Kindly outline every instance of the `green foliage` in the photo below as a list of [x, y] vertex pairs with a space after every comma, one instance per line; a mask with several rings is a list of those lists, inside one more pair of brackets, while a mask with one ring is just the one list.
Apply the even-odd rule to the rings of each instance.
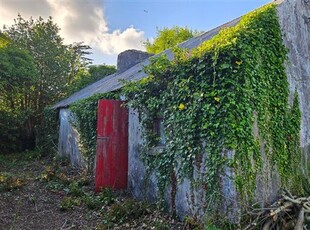
[[81, 71], [77, 73], [77, 75], [75, 79], [72, 83], [69, 88], [69, 94], [76, 92], [90, 84], [99, 80], [107, 76], [116, 72], [116, 70], [115, 66], [103, 65], [91, 65], [86, 69], [82, 69]]
[[42, 112], [45, 106], [53, 104], [65, 96], [68, 86], [72, 81], [76, 74], [82, 66], [80, 60], [88, 47], [81, 47], [79, 43], [70, 45], [64, 45], [62, 39], [59, 34], [60, 28], [49, 17], [45, 22], [42, 18], [25, 20], [19, 15], [15, 22], [15, 24], [3, 31], [12, 41], [28, 50], [34, 59], [36, 67], [39, 72], [37, 84], [35, 88], [39, 93], [40, 96], [37, 99]]
[[69, 194], [76, 197], [80, 197], [80, 196], [84, 195], [84, 192], [81, 188], [80, 183], [79, 185], [78, 181], [76, 181], [72, 182], [69, 186]]
[[56, 110], [49, 107], [46, 107], [43, 111], [43, 116], [41, 121], [40, 128], [36, 129], [36, 146], [43, 154], [56, 153], [57, 151], [57, 144], [59, 135], [58, 130], [59, 132], [59, 111]]
[[203, 229], [202, 225], [198, 220], [193, 217], [186, 216], [184, 220], [185, 224], [185, 229], [201, 230]]
[[[217, 35], [202, 44], [190, 53], [185, 50], [175, 49], [175, 60], [170, 62], [163, 56], [151, 60], [151, 64], [144, 69], [148, 77], [137, 82], [127, 84], [123, 91], [128, 101], [128, 105], [138, 110], [144, 130], [145, 143], [141, 155], [148, 169], [157, 172], [159, 191], [165, 191], [165, 186], [171, 182], [170, 174], [172, 169], [176, 170], [178, 179], [182, 180], [185, 176], [191, 178], [193, 174], [193, 165], [200, 167], [203, 155], [205, 156], [207, 173], [202, 175], [202, 180], [194, 182], [205, 186], [210, 209], [215, 210], [220, 206], [220, 181], [219, 176], [224, 174], [225, 167], [231, 167], [235, 174], [235, 184], [241, 196], [244, 201], [251, 201], [253, 197], [258, 173], [261, 173], [262, 160], [260, 150], [264, 148], [265, 154], [273, 167], [277, 169], [281, 177], [282, 186], [295, 190], [296, 168], [300, 161], [299, 133], [300, 127], [300, 114], [297, 94], [292, 106], [288, 106], [289, 90], [284, 67], [287, 51], [282, 43], [282, 38], [275, 7], [271, 4], [245, 15], [236, 26], [224, 29]], [[163, 153], [157, 154], [148, 154], [157, 145], [153, 131], [153, 119], [159, 115], [163, 118], [165, 130], [166, 144]], [[258, 128], [257, 135], [253, 129], [256, 123]], [[229, 154], [230, 150], [234, 150], [234, 154]]]
[[80, 134], [79, 139], [80, 137], [80, 149], [81, 153], [86, 161], [88, 165], [89, 170], [93, 168], [94, 157], [96, 150], [96, 141], [97, 119], [97, 108], [99, 99], [119, 99], [119, 92], [108, 92], [110, 93], [96, 94], [90, 97], [79, 101], [71, 105], [70, 106], [70, 110], [74, 113], [75, 117], [71, 122]]
[[104, 217], [103, 222], [107, 228], [111, 228], [112, 227], [116, 224], [121, 224], [125, 222], [129, 222], [132, 219], [137, 219], [149, 213], [150, 211], [149, 209], [150, 205], [144, 202], [139, 202], [135, 200], [131, 199], [126, 199], [124, 202], [120, 203], [115, 203], [111, 206], [109, 211]]
[[88, 208], [92, 210], [100, 210], [103, 206], [107, 206], [111, 205], [116, 201], [116, 197], [112, 190], [109, 188], [105, 188], [100, 191], [100, 193], [98, 193], [95, 195], [89, 194], [85, 194], [84, 198], [83, 196], [83, 201]]
[[70, 197], [64, 197], [60, 204], [60, 210], [63, 211], [68, 211], [74, 209], [74, 207], [82, 205], [81, 204], [81, 199], [76, 197], [72, 197], [68, 196]]
[[198, 33], [191, 30], [186, 27], [184, 28], [176, 26], [169, 28], [157, 29], [157, 36], [154, 41], [155, 42], [150, 42], [148, 39], [144, 44], [146, 48], [147, 52], [157, 54], [165, 50], [173, 47], [184, 41], [189, 39], [196, 35]]
[[10, 43], [8, 42], [10, 42], [8, 37], [0, 31], [0, 48], [5, 48], [3, 47], [8, 46], [6, 45]]
[[25, 185], [25, 179], [20, 177], [18, 177], [9, 173], [1, 173], [0, 171], [0, 192], [10, 191], [21, 188], [22, 187]]
[[31, 148], [34, 144], [32, 137], [34, 133], [34, 127], [29, 127], [29, 124], [33, 122], [35, 110], [35, 105], [31, 103], [33, 98], [35, 97], [35, 92], [33, 86], [34, 82], [38, 80], [36, 76], [37, 71], [32, 57], [28, 51], [14, 44], [8, 43], [0, 49], [0, 137], [0, 152], [6, 152], [19, 151], [26, 148]]
[[[41, 18], [34, 20], [32, 18], [25, 20], [19, 15], [15, 22], [11, 27], [5, 28], [0, 38], [0, 104], [1, 116], [5, 117], [3, 126], [8, 129], [8, 133], [15, 132], [14, 137], [10, 138], [11, 142], [20, 149], [31, 148], [35, 147], [35, 137], [39, 138], [45, 127], [43, 119], [44, 108], [54, 103], [67, 95], [68, 86], [74, 81], [76, 75], [89, 61], [83, 56], [88, 53], [89, 47], [78, 43], [67, 45], [63, 45], [63, 40], [59, 34], [59, 27], [53, 22], [51, 18], [45, 21]], [[6, 117], [10, 117], [19, 122], [7, 121]]]

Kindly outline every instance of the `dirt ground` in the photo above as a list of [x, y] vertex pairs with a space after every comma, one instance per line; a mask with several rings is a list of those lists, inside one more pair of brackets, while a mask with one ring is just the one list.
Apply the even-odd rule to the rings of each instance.
[[43, 158], [39, 155], [35, 153], [22, 153], [24, 154], [4, 155], [0, 155], [0, 230], [22, 230], [75, 229], [191, 229], [179, 222], [173, 219], [169, 215], [164, 214], [145, 202], [139, 202], [130, 198], [125, 194], [115, 194], [109, 191], [102, 194], [94, 194], [92, 191], [92, 179], [86, 176], [81, 172], [71, 168], [66, 163], [45, 157]]
[[83, 207], [76, 207], [72, 210], [67, 212], [62, 211], [59, 207], [61, 202], [67, 195], [64, 191], [59, 190], [59, 191], [49, 189], [48, 184], [46, 181], [41, 180], [41, 176], [49, 163], [47, 159], [41, 160], [22, 157], [16, 155], [5, 157], [5, 160], [0, 163], [0, 172], [7, 175], [10, 177], [5, 187], [0, 190], [0, 229], [24, 229], [22, 230], [31, 229], [93, 229], [95, 225], [99, 220], [94, 216], [88, 216]]

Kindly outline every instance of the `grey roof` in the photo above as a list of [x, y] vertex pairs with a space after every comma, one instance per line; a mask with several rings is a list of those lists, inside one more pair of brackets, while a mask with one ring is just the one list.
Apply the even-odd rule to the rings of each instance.
[[[55, 109], [69, 106], [70, 104], [93, 95], [97, 93], [104, 93], [116, 90], [122, 87], [120, 80], [124, 80], [128, 81], [139, 80], [146, 76], [143, 70], [143, 66], [147, 66], [150, 62], [148, 58], [125, 71], [120, 73], [117, 72], [89, 85], [81, 90], [73, 94], [67, 98], [59, 102], [51, 107]], [[184, 48], [190, 50], [198, 46], [203, 42], [210, 39], [214, 36], [219, 33], [220, 30], [226, 27], [231, 27], [235, 25], [240, 21], [241, 17], [233, 20], [209, 31], [201, 34], [186, 41], [179, 44], [179, 47]], [[173, 55], [172, 50], [168, 49], [157, 55], [166, 54], [169, 60], [173, 60]], [[279, 0], [274, 2], [278, 4], [284, 0]], [[156, 57], [156, 55], [152, 57]]]

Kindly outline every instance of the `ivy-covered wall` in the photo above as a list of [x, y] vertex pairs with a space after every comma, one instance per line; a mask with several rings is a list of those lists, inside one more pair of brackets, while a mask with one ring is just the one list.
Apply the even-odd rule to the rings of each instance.
[[[238, 222], [245, 205], [258, 201], [263, 205], [275, 196], [280, 188], [285, 188], [298, 195], [302, 195], [310, 192], [310, 183], [308, 183], [308, 147], [310, 140], [310, 109], [309, 26], [310, 7], [308, 1], [298, 0], [286, 0], [278, 6], [270, 4], [250, 13], [242, 18], [236, 26], [223, 29], [220, 33], [193, 50], [174, 49], [174, 60], [170, 61], [164, 56], [155, 57], [144, 70], [149, 76], [137, 82], [127, 83], [119, 93], [125, 96], [131, 111], [129, 121], [129, 188], [135, 196], [166, 200], [172, 213], [190, 214], [211, 223], [221, 224], [223, 210], [227, 219]], [[93, 97], [71, 106], [79, 119], [75, 125], [83, 135], [88, 157], [94, 157], [96, 101]], [[165, 131], [165, 146], [158, 148], [159, 136], [154, 133], [154, 119], [162, 118]], [[111, 98], [110, 94], [100, 98]]]
[[[175, 59], [171, 62], [162, 56], [152, 60], [150, 65], [144, 68], [149, 77], [134, 83], [128, 83], [123, 90], [128, 99], [129, 106], [135, 108], [139, 113], [142, 124], [142, 134], [144, 141], [139, 156], [145, 164], [146, 170], [156, 173], [159, 196], [163, 197], [167, 196], [166, 191], [170, 191], [168, 198], [172, 211], [176, 211], [176, 196], [185, 178], [190, 179], [190, 188], [187, 194], [189, 204], [197, 199], [197, 192], [201, 195], [204, 206], [215, 218], [223, 208], [229, 211], [229, 206], [222, 205], [228, 194], [239, 203], [238, 210], [242, 210], [242, 204], [252, 203], [258, 199], [264, 203], [270, 201], [280, 188], [286, 188], [297, 194], [306, 194], [308, 183], [307, 172], [302, 167], [303, 157], [300, 146], [300, 137], [301, 115], [298, 91], [289, 87], [285, 65], [290, 65], [287, 59], [287, 50], [283, 44], [276, 6], [271, 4], [245, 15], [236, 26], [222, 30], [218, 35], [200, 45], [197, 49], [190, 51], [175, 49]], [[153, 123], [155, 117], [161, 117], [164, 123], [166, 143], [164, 149], [156, 153], [158, 138], [153, 131]], [[225, 187], [230, 186], [229, 191]]]
[[79, 134], [77, 130], [72, 126], [72, 123], [75, 119], [74, 114], [68, 109], [61, 109], [59, 112], [60, 121], [59, 128], [58, 150], [59, 155], [67, 158], [70, 159], [71, 164], [77, 167], [85, 167], [85, 163], [84, 159], [80, 153], [79, 144], [80, 143]]

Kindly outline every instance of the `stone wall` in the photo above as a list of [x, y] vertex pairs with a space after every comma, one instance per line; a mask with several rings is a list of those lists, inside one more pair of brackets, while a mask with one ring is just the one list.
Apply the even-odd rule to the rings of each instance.
[[[129, 153], [128, 184], [128, 188], [131, 194], [136, 198], [144, 200], [148, 200], [154, 202], [158, 201], [158, 197], [159, 193], [157, 184], [157, 180], [154, 171], [152, 174], [148, 175], [145, 167], [140, 157], [140, 149], [143, 143], [142, 127], [139, 121], [138, 114], [133, 109], [129, 109]], [[181, 184], [177, 184], [177, 190], [175, 202], [178, 215], [182, 218], [189, 214], [189, 209], [187, 195], [190, 190], [190, 183], [187, 179]], [[169, 207], [170, 205], [170, 189], [168, 186], [166, 193], [166, 201]]]
[[146, 169], [140, 157], [140, 149], [143, 143], [143, 139], [141, 129], [141, 125], [139, 122], [138, 114], [134, 110], [130, 108], [129, 111], [129, 120], [128, 131], [129, 129], [128, 138], [128, 188], [133, 196], [139, 199], [146, 199], [152, 201], [156, 201], [157, 192], [156, 179], [154, 175], [147, 176]]
[[[138, 113], [131, 109], [129, 109], [129, 144], [129, 148], [128, 153], [129, 157], [128, 178], [128, 190], [135, 198], [155, 202], [159, 200], [159, 192], [157, 184], [156, 172], [148, 174], [141, 158], [141, 147], [143, 143], [143, 134], [141, 125], [139, 121]], [[182, 219], [187, 216], [194, 216], [201, 220], [204, 218], [206, 206], [206, 197], [204, 185], [194, 182], [203, 180], [208, 172], [205, 163], [206, 158], [204, 154], [200, 167], [194, 166], [194, 173], [192, 181], [186, 178], [182, 181], [177, 183], [176, 188], [176, 193], [174, 201], [178, 217]], [[227, 167], [225, 170], [225, 175], [221, 175], [221, 192], [224, 198], [221, 208], [229, 220], [233, 222], [238, 222], [239, 220], [237, 200], [237, 195], [233, 181], [233, 173], [231, 169]], [[171, 186], [168, 186], [165, 192], [165, 201], [168, 209], [171, 209]], [[232, 151], [223, 151], [224, 156], [230, 158], [235, 153]], [[196, 184], [195, 187], [191, 185]]]
[[78, 167], [82, 167], [86, 165], [80, 153], [78, 145], [79, 141], [79, 137], [78, 133], [72, 126], [70, 122], [70, 120], [74, 119], [72, 112], [68, 109], [61, 109], [59, 112], [60, 119], [59, 136], [58, 147], [58, 151], [60, 156], [68, 157], [70, 160], [71, 164]]
[[289, 49], [288, 58], [289, 60], [286, 64], [286, 69], [288, 80], [290, 87], [290, 97], [289, 101], [292, 105], [295, 89], [298, 92], [300, 104], [300, 108], [302, 113], [301, 138], [301, 146], [307, 151], [310, 141], [310, 0], [284, 0], [278, 7], [278, 14], [283, 36], [284, 45]]

